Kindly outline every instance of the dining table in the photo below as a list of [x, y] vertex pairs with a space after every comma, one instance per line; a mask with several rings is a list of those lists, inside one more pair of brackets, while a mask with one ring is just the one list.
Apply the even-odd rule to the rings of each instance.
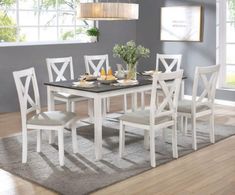
[[[74, 85], [74, 80], [61, 81], [57, 82], [45, 82], [47, 89], [47, 95], [48, 111], [52, 111], [56, 109], [55, 108], [54, 93], [65, 93], [73, 95], [80, 96], [93, 99], [94, 105], [93, 103], [94, 108], [94, 136], [95, 156], [96, 160], [102, 160], [102, 123], [104, 115], [102, 113], [102, 99], [109, 98], [122, 95], [126, 95], [131, 94], [132, 111], [135, 111], [137, 108], [137, 94], [142, 92], [151, 90], [152, 86], [152, 78], [146, 76], [141, 75], [137, 77], [138, 82], [134, 85], [129, 85], [107, 84], [103, 84], [96, 80], [94, 87], [80, 87]], [[180, 99], [184, 98], [184, 81], [187, 77], [183, 76], [181, 87]], [[52, 143], [53, 137], [52, 130], [50, 133], [50, 140]]]

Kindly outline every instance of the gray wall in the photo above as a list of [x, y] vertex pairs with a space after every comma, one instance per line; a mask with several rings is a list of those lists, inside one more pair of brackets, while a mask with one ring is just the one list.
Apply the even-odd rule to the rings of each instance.
[[[140, 1], [140, 5], [141, 15], [140, 19], [137, 23], [137, 41], [145, 46], [150, 48], [152, 53], [151, 57], [148, 61], [149, 68], [154, 68], [155, 66], [156, 52], [162, 53], [177, 54], [179, 53], [183, 54], [182, 67], [184, 70], [184, 72], [188, 77], [186, 84], [186, 94], [191, 95], [192, 91], [192, 83], [194, 75], [194, 71], [196, 66], [205, 66], [212, 65], [216, 63], [216, 0], [156, 0], [147, 0], [143, 1]], [[204, 18], [203, 41], [194, 43], [195, 42], [164, 42], [160, 41], [160, 8], [163, 6], [176, 6], [178, 5], [202, 5], [204, 10]], [[221, 99], [230, 100], [234, 101], [235, 97], [235, 92], [233, 91], [217, 90], [217, 98]]]
[[[13, 71], [34, 66], [36, 71], [40, 88], [41, 98], [43, 105], [45, 105], [46, 99], [46, 91], [43, 82], [47, 81], [48, 77], [44, 58], [51, 57], [73, 56], [74, 62], [75, 76], [85, 72], [83, 59], [83, 55], [88, 54], [101, 54], [108, 53], [110, 57], [110, 64], [114, 67], [119, 60], [112, 57], [112, 49], [115, 43], [123, 43], [131, 39], [136, 40], [141, 44], [151, 49], [151, 58], [140, 61], [138, 66], [138, 70], [151, 69], [155, 67], [155, 55], [157, 52], [161, 53], [183, 53], [182, 67], [188, 77], [186, 84], [186, 94], [191, 94], [191, 89], [194, 73], [195, 66], [205, 66], [215, 64], [215, 60], [216, 34], [215, 30], [216, 20], [216, 7], [215, 0], [145, 0], [140, 2], [140, 18], [137, 22], [133, 21], [113, 22], [100, 22], [101, 37], [99, 43], [89, 44], [77, 44], [59, 45], [37, 46], [7, 47], [0, 47], [0, 112], [7, 112], [19, 110], [17, 95], [12, 75]], [[204, 32], [203, 41], [198, 43], [170, 42], [160, 42], [160, 7], [166, 5], [203, 5], [205, 13], [204, 18]], [[235, 97], [235, 92], [231, 91], [217, 90], [217, 98], [234, 101]]]
[[45, 58], [50, 57], [61, 57], [72, 56], [74, 61], [74, 66], [75, 76], [85, 72], [85, 67], [83, 57], [84, 55], [95, 54], [104, 54], [108, 53], [110, 58], [110, 65], [115, 68], [117, 62], [120, 62], [119, 59], [113, 59], [112, 54], [112, 49], [115, 43], [123, 43], [129, 40], [136, 40], [136, 21], [119, 21], [111, 22], [107, 21], [105, 22], [100, 22], [99, 26], [101, 31], [100, 41], [97, 43], [75, 44], [61, 45], [28, 46], [10, 47], [0, 47], [0, 112], [9, 112], [19, 110], [18, 100], [15, 86], [12, 74], [13, 71], [24, 69], [30, 67], [35, 67], [36, 72], [40, 90], [42, 105], [45, 105], [46, 101], [46, 89], [43, 83], [48, 80], [48, 76], [45, 62]]

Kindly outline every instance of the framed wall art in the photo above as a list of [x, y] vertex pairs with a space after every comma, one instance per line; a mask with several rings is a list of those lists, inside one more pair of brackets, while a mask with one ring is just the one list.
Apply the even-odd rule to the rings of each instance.
[[164, 41], [201, 41], [202, 37], [202, 6], [177, 6], [173, 7], [162, 7], [161, 10], [161, 40]]

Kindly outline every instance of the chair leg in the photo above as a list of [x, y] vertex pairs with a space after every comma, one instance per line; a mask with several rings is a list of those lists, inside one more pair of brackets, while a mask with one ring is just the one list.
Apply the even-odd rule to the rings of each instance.
[[37, 151], [38, 153], [41, 152], [42, 136], [42, 130], [37, 130]]
[[127, 111], [127, 95], [125, 93], [124, 96], [123, 109], [124, 113], [128, 112]]
[[105, 97], [102, 102], [103, 110], [103, 117], [105, 117], [107, 113], [107, 100]]
[[167, 130], [168, 129], [164, 128], [162, 130], [162, 137], [164, 141], [165, 143], [167, 139]]
[[71, 111], [74, 112], [75, 112], [75, 106], [76, 106], [75, 102], [71, 102]]
[[59, 128], [58, 135], [58, 140], [59, 154], [59, 160], [60, 166], [64, 166], [64, 137], [63, 132], [64, 134], [63, 130], [64, 130], [62, 127], [60, 130]]
[[151, 165], [152, 167], [156, 167], [155, 151], [155, 132], [153, 128], [151, 126], [150, 131], [150, 157]]
[[192, 148], [195, 150], [197, 150], [197, 146], [196, 131], [196, 119], [193, 115], [191, 118], [192, 122]]
[[184, 116], [180, 116], [180, 131], [183, 132], [184, 132]]
[[27, 161], [27, 151], [28, 147], [27, 138], [27, 130], [28, 129], [24, 128], [22, 130], [22, 163], [26, 163]]
[[185, 117], [185, 121], [183, 122], [185, 122], [184, 127], [184, 135], [187, 135], [188, 131], [188, 119], [189, 118]]
[[94, 120], [93, 115], [94, 117], [93, 108], [93, 103], [92, 99], [88, 99], [88, 111], [89, 119], [91, 123], [94, 121], [93, 118]]
[[72, 102], [68, 101], [66, 103], [66, 110], [67, 112], [71, 112], [71, 103]]
[[107, 98], [106, 101], [106, 108], [107, 112], [110, 112], [110, 98]]
[[145, 110], [145, 92], [141, 92], [141, 110]]
[[123, 156], [125, 148], [125, 126], [123, 125], [123, 121], [120, 121], [120, 125], [119, 140], [119, 154], [120, 158], [123, 158]]
[[210, 141], [211, 143], [215, 143], [215, 136], [214, 121], [214, 114], [212, 113], [210, 117]]
[[178, 158], [178, 154], [177, 139], [177, 124], [176, 120], [175, 120], [172, 130], [172, 144], [173, 158]]
[[76, 153], [74, 154], [78, 153], [78, 149], [77, 136], [77, 132], [76, 125], [72, 125], [72, 141], [73, 153]]
[[149, 138], [150, 140], [149, 134], [149, 130], [144, 130], [144, 148], [147, 150], [151, 149], [150, 148], [150, 144], [149, 146], [150, 143]]

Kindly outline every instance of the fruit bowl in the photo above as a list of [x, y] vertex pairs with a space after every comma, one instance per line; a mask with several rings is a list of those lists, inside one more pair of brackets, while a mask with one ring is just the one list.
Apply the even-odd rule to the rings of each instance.
[[117, 81], [117, 78], [113, 76], [102, 76], [96, 79], [98, 80], [98, 81], [103, 84], [109, 84], [113, 83]]

